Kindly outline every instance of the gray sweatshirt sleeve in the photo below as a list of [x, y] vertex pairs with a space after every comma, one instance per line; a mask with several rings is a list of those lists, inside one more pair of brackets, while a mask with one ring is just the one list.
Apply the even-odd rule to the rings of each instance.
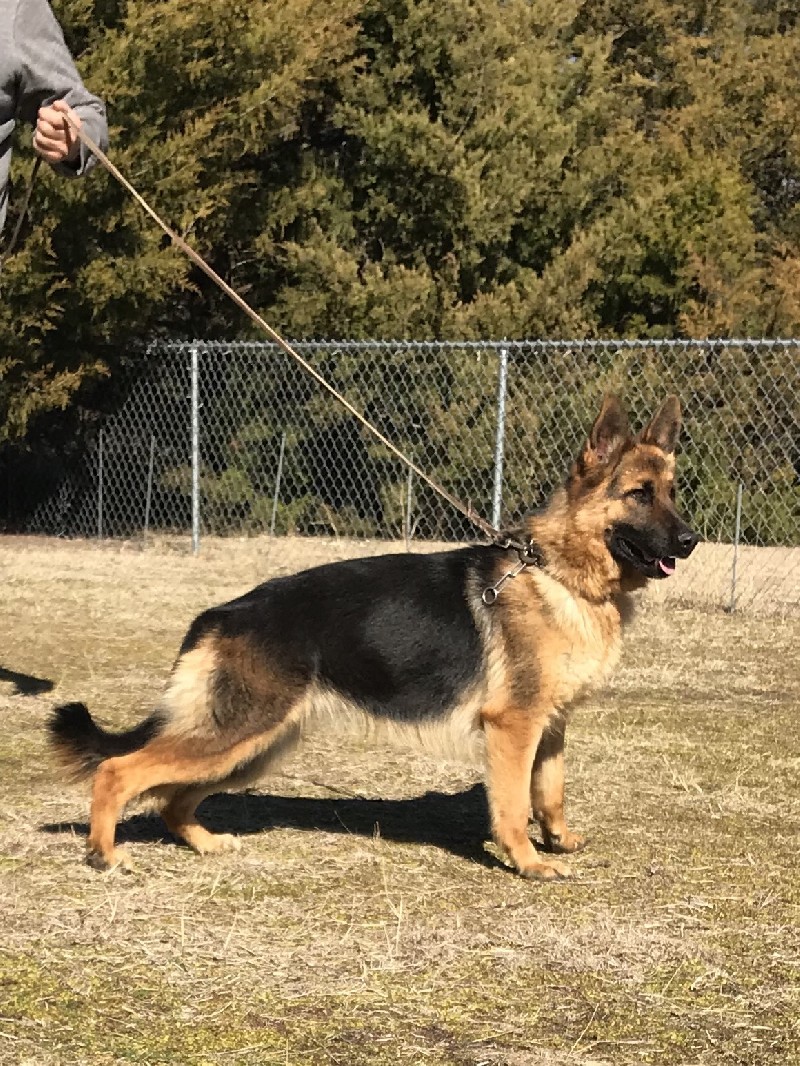
[[[86, 132], [103, 151], [108, 147], [108, 134], [105, 107], [102, 101], [85, 88], [64, 40], [63, 34], [47, 0], [19, 0], [14, 29], [15, 42], [20, 60], [20, 85], [19, 108], [20, 116], [34, 126], [39, 108], [58, 99], [64, 99], [79, 115]], [[79, 158], [72, 164], [60, 164], [53, 169], [70, 176], [80, 176], [94, 165], [94, 158], [81, 142]]]

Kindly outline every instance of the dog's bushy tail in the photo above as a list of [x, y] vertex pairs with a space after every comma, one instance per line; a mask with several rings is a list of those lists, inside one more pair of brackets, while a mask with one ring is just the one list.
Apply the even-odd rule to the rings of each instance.
[[102, 761], [108, 758], [132, 753], [142, 747], [160, 732], [162, 725], [160, 717], [154, 714], [126, 732], [116, 733], [110, 732], [96, 724], [84, 703], [75, 702], [60, 706], [54, 710], [48, 723], [48, 730], [51, 749], [71, 780], [82, 781], [90, 777]]

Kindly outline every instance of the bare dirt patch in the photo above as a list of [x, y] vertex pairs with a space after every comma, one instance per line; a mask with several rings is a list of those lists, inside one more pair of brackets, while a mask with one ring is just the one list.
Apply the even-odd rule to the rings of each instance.
[[485, 799], [476, 773], [404, 753], [310, 746], [254, 793], [208, 799], [201, 813], [209, 822], [245, 837], [241, 854], [201, 859], [171, 841], [158, 818], [134, 810], [120, 829], [139, 867], [135, 875], [97, 875], [81, 864], [88, 809], [86, 795], [56, 782], [44, 751], [42, 725], [53, 703], [83, 698], [106, 723], [131, 724], [159, 694], [184, 629], [194, 613], [277, 573], [382, 547], [334, 542], [208, 542], [197, 560], [167, 540], [144, 552], [132, 545], [94, 545], [11, 538], [0, 541], [4, 590], [0, 701], [4, 727], [0, 740], [0, 1062], [37, 1064], [414, 1063], [521, 1066], [800, 1063], [800, 890], [796, 870], [800, 817], [798, 618], [791, 615], [733, 615], [646, 603], [630, 637], [621, 670], [605, 696], [575, 712], [567, 759], [571, 822], [591, 837], [588, 850], [569, 861], [580, 875], [574, 882], [539, 887], [512, 876], [488, 847]]

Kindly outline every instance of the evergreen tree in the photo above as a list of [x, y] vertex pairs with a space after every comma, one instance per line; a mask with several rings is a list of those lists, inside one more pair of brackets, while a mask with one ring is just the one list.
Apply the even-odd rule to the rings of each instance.
[[[471, 337], [787, 334], [800, 329], [800, 134], [795, 112], [800, 90], [798, 13], [788, 0], [678, 0], [504, 0], [252, 0], [248, 3], [57, 0], [55, 6], [88, 85], [109, 102], [113, 159], [155, 207], [277, 327], [294, 336]], [[84, 182], [66, 182], [44, 170], [21, 246], [4, 267], [0, 308], [0, 431], [6, 438], [56, 431], [70, 437], [79, 422], [112, 403], [149, 340], [170, 336], [251, 337], [253, 326], [174, 249], [113, 179], [99, 169]], [[14, 162], [15, 204], [33, 161], [23, 134]]]

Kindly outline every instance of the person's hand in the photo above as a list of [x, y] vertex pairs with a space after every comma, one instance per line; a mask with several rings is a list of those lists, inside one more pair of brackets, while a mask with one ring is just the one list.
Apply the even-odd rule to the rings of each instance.
[[38, 155], [47, 162], [54, 165], [60, 163], [71, 162], [78, 157], [80, 142], [75, 131], [64, 116], [69, 115], [79, 128], [81, 124], [80, 118], [64, 100], [56, 100], [52, 104], [44, 106], [39, 109], [33, 140], [33, 146]]

